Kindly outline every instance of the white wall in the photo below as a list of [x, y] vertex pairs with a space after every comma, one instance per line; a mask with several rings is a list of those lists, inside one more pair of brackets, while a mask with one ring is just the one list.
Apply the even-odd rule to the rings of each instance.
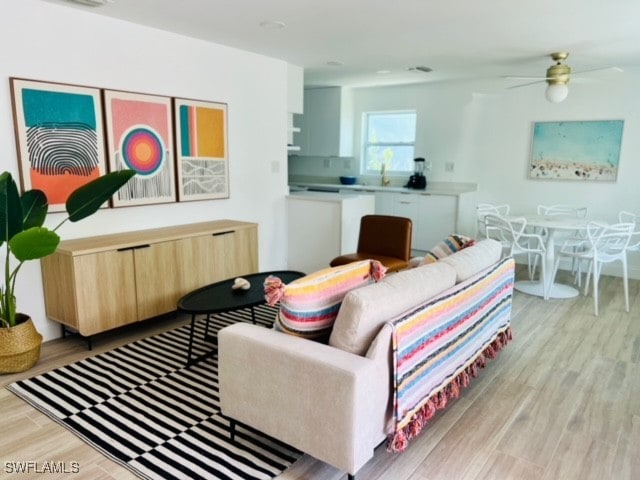
[[[604, 75], [585, 83], [576, 80], [571, 84], [569, 97], [561, 104], [551, 104], [544, 99], [545, 84], [507, 90], [498, 78], [483, 83], [429, 84], [354, 89], [355, 144], [359, 144], [360, 130], [359, 119], [365, 111], [391, 109], [416, 108], [418, 113], [416, 147], [416, 155], [431, 159], [433, 168], [427, 175], [428, 181], [447, 182], [473, 182], [478, 184], [477, 202], [510, 203], [514, 213], [533, 213], [538, 204], [568, 203], [588, 206], [590, 217], [614, 222], [620, 209], [626, 209], [640, 213], [640, 136], [636, 134], [640, 126], [640, 95], [637, 87], [640, 83], [640, 70], [627, 70], [623, 73]], [[527, 177], [533, 122], [540, 121], [580, 120], [600, 120], [604, 119], [624, 119], [624, 127], [618, 178], [615, 183], [572, 181], [532, 180]], [[291, 173], [329, 176], [338, 174], [343, 162], [336, 158], [331, 169], [324, 169], [322, 159], [293, 159], [289, 161]], [[640, 279], [640, 256], [630, 258], [630, 275]], [[454, 162], [453, 173], [445, 171], [445, 162]], [[359, 152], [356, 147], [354, 165], [359, 163]]]
[[[100, 210], [96, 215], [77, 224], [65, 224], [60, 231], [63, 239], [228, 218], [259, 223], [260, 270], [286, 268], [286, 214], [284, 196], [287, 192], [286, 147], [287, 64], [282, 61], [99, 16], [92, 13], [35, 0], [0, 2], [0, 169], [19, 177], [10, 98], [9, 77], [18, 77], [228, 103], [228, 141], [230, 165], [230, 199]], [[46, 320], [39, 262], [30, 262], [23, 267], [17, 288], [18, 308], [32, 316], [39, 330], [47, 340], [59, 336], [59, 325]], [[46, 224], [53, 227], [64, 218], [62, 214], [53, 214]]]

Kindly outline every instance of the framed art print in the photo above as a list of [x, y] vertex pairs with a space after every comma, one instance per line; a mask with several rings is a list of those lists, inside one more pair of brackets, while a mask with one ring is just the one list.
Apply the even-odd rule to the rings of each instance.
[[171, 126], [172, 111], [170, 97], [111, 90], [104, 90], [105, 127], [107, 140], [107, 154], [110, 171], [118, 171], [124, 169], [133, 169], [138, 173], [111, 198], [114, 207], [176, 202], [176, 194], [174, 167], [173, 132]]
[[65, 211], [65, 202], [72, 191], [105, 173], [106, 169], [100, 90], [96, 88], [16, 78], [10, 78], [10, 83], [22, 190], [39, 189], [45, 193], [51, 213]]
[[174, 111], [176, 132], [177, 160], [178, 200], [183, 201], [229, 198], [229, 173], [227, 139], [227, 104], [176, 98], [174, 102]]
[[579, 121], [535, 122], [533, 128], [532, 148], [528, 176], [533, 179], [546, 179], [615, 182], [617, 178], [624, 120], [598, 120], [596, 121]]

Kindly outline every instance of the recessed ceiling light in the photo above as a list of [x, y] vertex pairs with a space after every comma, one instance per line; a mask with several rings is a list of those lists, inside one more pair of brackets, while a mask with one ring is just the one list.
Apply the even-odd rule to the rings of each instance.
[[409, 71], [419, 71], [424, 73], [428, 73], [433, 71], [432, 68], [424, 66], [417, 66], [413, 67], [410, 67], [406, 69]]
[[389, 74], [392, 72], [389, 70], [379, 70], [375, 72], [378, 74]]
[[343, 62], [339, 61], [327, 61], [326, 63], [327, 65], [336, 67], [343, 66], [344, 64]]
[[265, 29], [272, 30], [277, 30], [282, 29], [286, 26], [284, 22], [275, 20], [266, 20], [261, 22], [260, 21], [259, 26]]

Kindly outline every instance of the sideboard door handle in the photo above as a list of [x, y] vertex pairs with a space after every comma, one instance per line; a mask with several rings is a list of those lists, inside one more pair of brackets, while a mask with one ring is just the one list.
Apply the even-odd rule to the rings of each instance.
[[232, 230], [230, 231], [226, 231], [213, 233], [212, 235], [215, 236], [220, 236], [230, 234], [236, 233]]

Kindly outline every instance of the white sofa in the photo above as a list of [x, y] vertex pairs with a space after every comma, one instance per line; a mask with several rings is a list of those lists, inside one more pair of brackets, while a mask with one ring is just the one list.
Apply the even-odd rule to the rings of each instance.
[[[483, 240], [435, 263], [388, 275], [382, 281], [350, 291], [344, 298], [327, 345], [249, 324], [236, 324], [221, 330], [218, 335], [220, 396], [222, 413], [231, 419], [259, 430], [348, 473], [352, 477], [373, 456], [374, 448], [387, 439], [391, 450], [401, 451], [436, 409], [443, 408], [465, 383], [510, 337], [509, 321], [513, 288], [513, 258], [501, 259], [501, 244], [492, 240]], [[448, 347], [434, 345], [436, 349], [450, 348], [447, 357], [438, 359], [438, 365], [414, 385], [427, 390], [410, 393], [422, 397], [400, 413], [395, 395], [403, 386], [400, 375], [403, 321], [430, 323], [453, 322], [446, 328], [457, 337], [446, 340]], [[466, 303], [475, 302], [471, 309], [489, 316], [479, 305], [489, 305], [492, 317], [467, 326], [460, 320], [448, 319], [443, 309], [461, 317]], [[491, 304], [500, 293], [500, 310]], [[435, 351], [428, 355], [441, 355]]]

